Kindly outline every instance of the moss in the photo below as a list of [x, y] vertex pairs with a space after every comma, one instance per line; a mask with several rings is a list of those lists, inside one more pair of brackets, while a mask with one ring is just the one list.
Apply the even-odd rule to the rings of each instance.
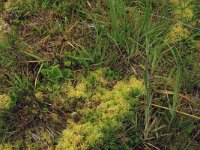
[[0, 144], [0, 150], [12, 150], [13, 148], [12, 144]]
[[117, 94], [119, 92], [124, 95], [123, 96], [124, 98], [128, 97], [127, 98], [131, 95], [130, 94], [136, 93], [134, 92], [138, 92], [138, 95], [142, 93], [144, 93], [144, 89], [143, 82], [139, 80], [138, 80], [134, 77], [133, 76], [131, 77], [130, 78], [128, 82], [119, 82], [114, 86], [114, 90]]
[[192, 20], [193, 16], [194, 18], [194, 13], [192, 7], [192, 1], [190, 0], [184, 0], [186, 1], [178, 0], [171, 0], [169, 1], [173, 6], [174, 4], [174, 8], [173, 13], [176, 19], [178, 19], [182, 21], [188, 21]]
[[44, 96], [43, 92], [39, 91], [36, 93], [35, 92], [35, 97], [39, 100], [43, 100], [43, 96]]
[[73, 87], [72, 84], [69, 84], [67, 87], [67, 94], [68, 98], [86, 98], [87, 96], [86, 92], [86, 88], [84, 87], [86, 87], [85, 83], [81, 82], [77, 84], [76, 87]]
[[16, 141], [15, 143], [6, 143], [0, 144], [0, 150], [14, 150], [12, 149], [16, 150], [20, 150], [22, 147], [22, 141], [18, 141], [20, 140]]
[[44, 128], [40, 129], [39, 129], [31, 131], [32, 130], [26, 131], [25, 137], [26, 135], [24, 142], [26, 143], [23, 143], [23, 148], [29, 149], [32, 150], [37, 150], [42, 149], [53, 150], [53, 147], [54, 141], [50, 132], [46, 131]]
[[189, 36], [189, 32], [187, 28], [185, 28], [182, 24], [178, 23], [174, 24], [176, 25], [172, 25], [174, 26], [172, 27], [170, 32], [169, 39], [173, 40], [176, 39], [187, 38]]
[[60, 123], [60, 120], [58, 114], [54, 113], [51, 113], [50, 115], [53, 122], [54, 123]]
[[103, 75], [104, 77], [104, 71], [106, 71], [102, 68], [98, 69], [89, 73], [89, 75], [87, 77], [87, 81], [91, 83], [98, 83], [104, 85], [108, 84], [106, 83], [108, 82], [104, 79]]
[[72, 82], [68, 82], [68, 81], [63, 84], [62, 85], [61, 91], [65, 96], [67, 99], [74, 99], [85, 98], [87, 97], [86, 90], [86, 84], [84, 82], [80, 81], [74, 86], [73, 86]]
[[2, 110], [6, 110], [10, 108], [11, 100], [9, 96], [10, 95], [5, 94], [1, 94], [3, 95], [0, 95], [0, 112]]
[[[87, 89], [87, 87], [90, 87], [92, 83], [87, 81], [83, 89], [88, 92], [84, 94], [90, 93], [94, 93], [90, 96], [87, 96], [88, 99], [83, 106], [83, 107], [76, 111], [81, 114], [81, 118], [76, 124], [73, 120], [68, 120], [67, 127], [63, 132], [63, 134], [58, 143], [55, 149], [69, 149], [73, 150], [80, 149], [86, 150], [87, 149], [91, 149], [95, 146], [99, 146], [99, 148], [103, 146], [110, 147], [119, 145], [120, 141], [120, 136], [124, 135], [123, 130], [125, 130], [125, 126], [123, 123], [131, 113], [130, 112], [132, 108], [131, 101], [137, 101], [137, 96], [138, 96], [144, 93], [144, 86], [142, 81], [138, 80], [134, 77], [130, 77], [130, 79], [125, 81], [119, 81], [111, 90], [106, 88], [101, 85], [99, 85], [92, 89]], [[90, 81], [92, 80], [101, 79], [106, 81], [103, 76], [102, 72], [95, 71], [97, 72], [91, 72], [85, 79]], [[133, 98], [132, 93], [134, 90], [137, 91]], [[73, 98], [81, 98], [74, 95]], [[77, 90], [77, 86], [76, 86], [74, 90]], [[87, 90], [93, 90], [91, 91]]]
[[59, 98], [62, 99], [63, 103], [69, 103], [70, 99], [71, 99], [75, 102], [74, 100], [78, 99], [82, 99], [84, 101], [91, 97], [93, 92], [95, 92], [94, 89], [95, 87], [96, 89], [99, 85], [102, 88], [103, 85], [104, 87], [107, 82], [104, 78], [103, 75], [103, 69], [100, 69], [89, 73], [86, 77], [84, 75], [80, 75], [80, 73], [77, 78], [77, 83], [74, 85], [71, 81], [67, 81], [61, 85], [61, 89], [60, 89], [63, 98]]
[[192, 19], [194, 16], [193, 10], [190, 8], [181, 8], [179, 7], [174, 10], [174, 15], [175, 13], [176, 18], [180, 19], [184, 21], [188, 21]]
[[[103, 1], [69, 0], [64, 1], [60, 0], [3, 0], [5, 3], [5, 10], [2, 15], [10, 26], [5, 21], [1, 20], [1, 30], [5, 29], [1, 34], [4, 39], [1, 52], [5, 61], [0, 58], [0, 63], [3, 69], [0, 74], [0, 78], [4, 80], [11, 79], [7, 86], [15, 87], [13, 91], [13, 97], [18, 100], [16, 104], [17, 107], [10, 112], [6, 110], [5, 116], [2, 120], [4, 129], [0, 129], [2, 133], [11, 133], [13, 136], [5, 140], [14, 142], [18, 137], [22, 139], [24, 146], [20, 149], [55, 149], [51, 145], [55, 145], [54, 134], [60, 133], [62, 129], [66, 126], [62, 136], [58, 142], [57, 149], [129, 149], [142, 147], [139, 142], [143, 139], [143, 133], [145, 118], [143, 106], [138, 106], [140, 96], [144, 94], [144, 86], [142, 81], [138, 80], [133, 76], [128, 79], [116, 82], [122, 77], [134, 72], [141, 76], [146, 61], [146, 57], [145, 53], [142, 49], [149, 46], [154, 50], [150, 53], [150, 61], [153, 65], [158, 67], [157, 71], [153, 69], [154, 75], [150, 75], [152, 87], [152, 94], [156, 100], [153, 103], [163, 105], [159, 95], [166, 95], [157, 90], [164, 89], [172, 91], [171, 87], [174, 77], [173, 73], [176, 68], [175, 62], [179, 62], [179, 57], [174, 59], [168, 48], [178, 48], [174, 53], [181, 57], [181, 63], [177, 64], [182, 68], [181, 73], [187, 71], [190, 77], [195, 82], [189, 82], [190, 79], [187, 79], [191, 93], [185, 87], [185, 83], [180, 83], [180, 93], [182, 89], [187, 94], [193, 96], [196, 91], [198, 78], [193, 78], [194, 74], [198, 76], [197, 71], [194, 72], [195, 57], [193, 60], [195, 52], [187, 40], [171, 45], [172, 41], [164, 43], [162, 41], [165, 36], [165, 28], [171, 21], [180, 22], [188, 22], [194, 18], [193, 8], [190, 4], [190, 0], [168, 0], [174, 6], [170, 6], [162, 0], [153, 0], [151, 3], [153, 16], [149, 20], [142, 31], [140, 25], [144, 16], [141, 12], [145, 9], [145, 0], [141, 0], [139, 3], [128, 0], [122, 14], [116, 9], [111, 10], [107, 2]], [[170, 130], [162, 130], [168, 122], [170, 116], [166, 114], [163, 110], [154, 108], [152, 111], [152, 123], [149, 137], [152, 138], [150, 144], [163, 147], [167, 145], [158, 140], [170, 137], [166, 133], [177, 133]], [[47, 85], [43, 82], [48, 80], [42, 73], [41, 68], [56, 64], [60, 64], [60, 71], [65, 70], [65, 77], [60, 76], [53, 82]], [[170, 36], [171, 40], [179, 38], [193, 38], [188, 25], [187, 28], [181, 24], [175, 24], [171, 29]], [[103, 68], [92, 71], [87, 74], [83, 73], [86, 69], [96, 69], [97, 66], [106, 66], [122, 73], [120, 76], [117, 72], [112, 71], [106, 74]], [[123, 26], [124, 31], [120, 31], [121, 39], [113, 41], [111, 32], [115, 30], [115, 24], [119, 30]], [[9, 108], [9, 97], [5, 94], [0, 102], [0, 110]], [[31, 85], [23, 85], [25, 78], [19, 79], [24, 72]], [[12, 31], [17, 30], [10, 36], [4, 36], [4, 33], [9, 32], [10, 27], [12, 27]], [[163, 102], [164, 107], [173, 95], [166, 96]], [[48, 124], [48, 132], [44, 130], [38, 131], [40, 127]], [[156, 15], [163, 14], [171, 19], [163, 19]], [[3, 93], [10, 89], [0, 88]], [[29, 131], [29, 138], [24, 135], [26, 131]], [[181, 117], [180, 123], [188, 121]], [[16, 74], [16, 80], [10, 73]], [[3, 72], [11, 77], [6, 76], [2, 76]], [[32, 84], [37, 80], [37, 86]], [[37, 88], [43, 84], [44, 88]], [[147, 34], [144, 31], [151, 29]], [[23, 88], [28, 89], [26, 93]], [[116, 14], [121, 17], [116, 18]], [[112, 21], [113, 16], [116, 21]], [[161, 129], [156, 131], [154, 128]], [[132, 143], [126, 143], [130, 140]], [[5, 148], [6, 144], [1, 146]], [[118, 4], [122, 4], [119, 0]], [[30, 4], [25, 2], [33, 2]], [[124, 20], [122, 16], [126, 16]], [[3, 81], [1, 85], [5, 85]]]
[[53, 145], [53, 141], [51, 136], [50, 133], [44, 130], [41, 130], [40, 132], [40, 136], [42, 140], [43, 142], [44, 140], [44, 145], [49, 145], [47, 147], [49, 148]]
[[180, 1], [181, 0], [169, 0], [170, 3], [174, 5], [179, 5]]
[[86, 123], [78, 125], [76, 124], [71, 124], [68, 128], [68, 129], [63, 132], [63, 136], [59, 141], [58, 145], [56, 147], [57, 150], [66, 149], [70, 150], [74, 150], [79, 149], [84, 150], [88, 149], [89, 145], [91, 145], [95, 144], [96, 140], [102, 136], [100, 131], [98, 127], [90, 123]]

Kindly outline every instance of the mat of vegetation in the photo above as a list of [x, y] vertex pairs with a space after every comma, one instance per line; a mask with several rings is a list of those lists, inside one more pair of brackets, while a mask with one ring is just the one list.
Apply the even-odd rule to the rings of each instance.
[[0, 150], [55, 150], [129, 150], [133, 149], [140, 150], [200, 150], [200, 0], [194, 0], [0, 0]]

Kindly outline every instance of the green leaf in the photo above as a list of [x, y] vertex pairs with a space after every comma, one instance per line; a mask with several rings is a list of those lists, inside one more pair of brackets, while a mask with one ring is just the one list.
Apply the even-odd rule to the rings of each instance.
[[52, 76], [53, 78], [57, 78], [58, 79], [63, 77], [62, 72], [58, 67], [57, 65], [53, 70], [52, 74], [53, 72]]
[[64, 61], [65, 68], [66, 67], [70, 67], [72, 64], [72, 62], [70, 61]]
[[66, 78], [70, 78], [72, 75], [72, 73], [70, 69], [65, 69], [63, 72], [63, 77]]

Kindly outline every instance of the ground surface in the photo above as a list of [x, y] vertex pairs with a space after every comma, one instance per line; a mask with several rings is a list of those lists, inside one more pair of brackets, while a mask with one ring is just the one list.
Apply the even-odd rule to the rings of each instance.
[[0, 122], [0, 150], [20, 149], [43, 150], [49, 149], [66, 150], [94, 150], [98, 149], [113, 150], [129, 149], [196, 150], [200, 149], [200, 2], [196, 0], [86, 0], [0, 0]]

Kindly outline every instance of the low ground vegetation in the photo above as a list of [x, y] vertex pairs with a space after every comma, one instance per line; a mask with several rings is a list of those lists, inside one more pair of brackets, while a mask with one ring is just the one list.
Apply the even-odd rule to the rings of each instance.
[[147, 149], [198, 150], [200, 146], [200, 5], [199, 0], [94, 0], [1, 0], [0, 5], [0, 99], [0, 150], [23, 149], [39, 150], [43, 149], [54, 150], [93, 150], [99, 149], [112, 150]]

